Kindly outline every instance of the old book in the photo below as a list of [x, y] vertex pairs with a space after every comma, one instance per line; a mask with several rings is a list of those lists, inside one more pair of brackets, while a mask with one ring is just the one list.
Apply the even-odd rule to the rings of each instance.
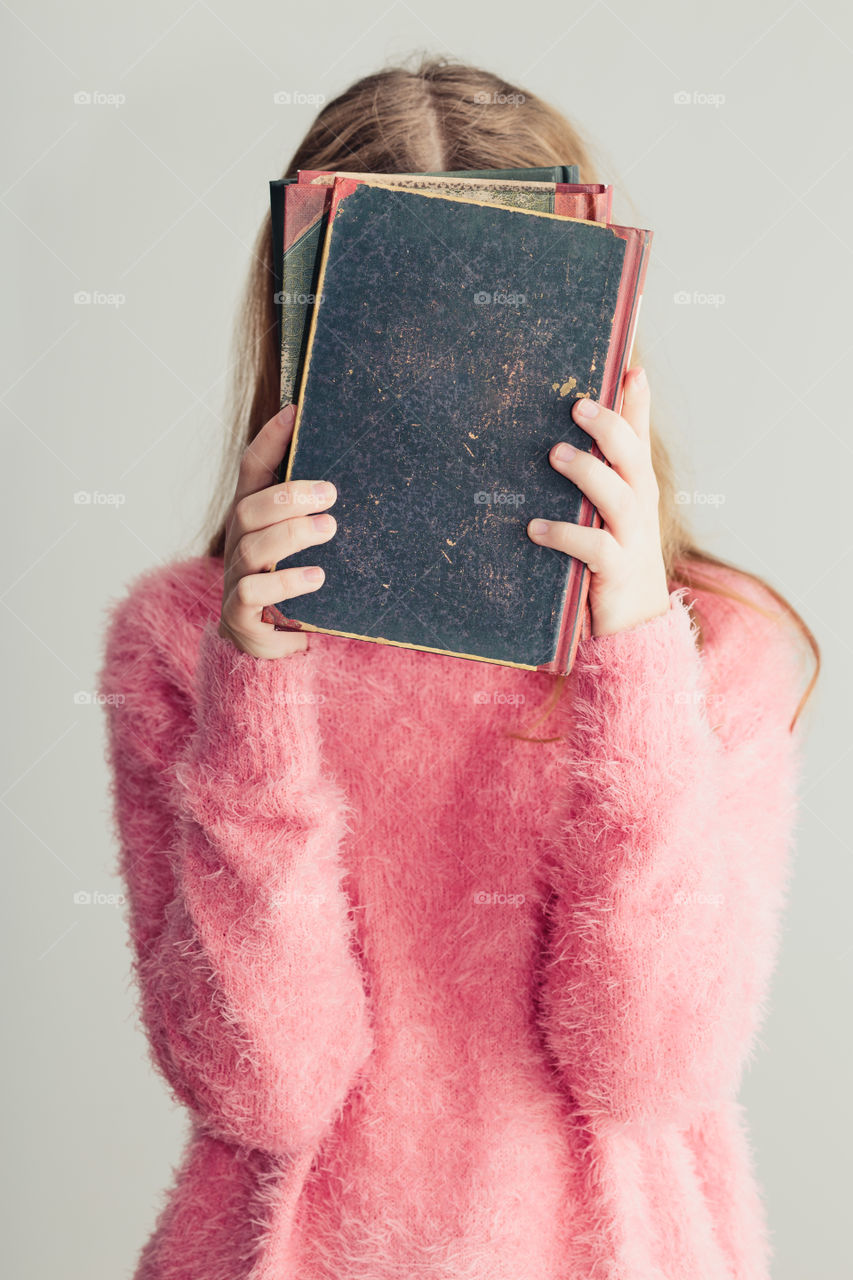
[[571, 421], [570, 406], [581, 395], [618, 409], [622, 374], [629, 359], [652, 232], [340, 178], [334, 186], [294, 430], [284, 478], [330, 479], [337, 486], [335, 537], [281, 561], [281, 568], [320, 563], [327, 574], [321, 589], [265, 609], [263, 617], [281, 628], [311, 630], [553, 673], [569, 672], [583, 623], [589, 572], [583, 562], [532, 543], [525, 527], [534, 514], [593, 525], [601, 520], [584, 494], [550, 466], [547, 451], [561, 438], [600, 456], [589, 435]]
[[[284, 223], [284, 195], [288, 186], [297, 184], [301, 175], [307, 171], [301, 171], [297, 177], [271, 180], [269, 184], [270, 194], [274, 287], [279, 325], [279, 339], [281, 340], [282, 317], [279, 302], [284, 286], [282, 280], [282, 254]], [[451, 176], [508, 180], [577, 183], [579, 175], [578, 165], [558, 165], [549, 167], [503, 170], [455, 171], [431, 176]]]
[[[315, 296], [334, 173], [301, 171], [307, 182], [289, 185], [284, 194], [281, 290], [277, 297], [280, 304], [281, 377], [280, 400], [281, 405], [292, 402], [304, 359], [311, 313]], [[570, 184], [536, 181], [465, 178], [455, 175], [342, 175], [379, 185], [400, 184], [412, 189], [431, 190], [442, 194], [466, 196], [515, 207], [534, 209], [601, 221], [610, 221], [612, 187], [595, 184]]]

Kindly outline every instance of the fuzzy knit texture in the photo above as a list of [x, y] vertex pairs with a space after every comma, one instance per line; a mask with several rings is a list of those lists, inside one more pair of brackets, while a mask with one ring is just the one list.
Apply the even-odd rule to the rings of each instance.
[[[99, 687], [107, 714], [107, 756], [139, 1014], [155, 1065], [188, 1115], [187, 1141], [134, 1274], [146, 1280], [768, 1280], [772, 1245], [739, 1088], [766, 1013], [791, 871], [803, 733], [788, 728], [806, 680], [800, 648], [769, 594], [727, 569], [716, 575], [776, 613], [774, 618], [707, 591], [672, 588], [668, 612], [621, 633], [585, 639], [559, 705], [533, 732], [559, 742], [519, 742], [553, 688], [551, 675], [316, 633], [307, 651], [273, 661], [240, 652], [218, 634], [223, 562], [202, 555], [143, 571], [109, 606]], [[705, 649], [698, 648], [689, 603], [703, 617]]]

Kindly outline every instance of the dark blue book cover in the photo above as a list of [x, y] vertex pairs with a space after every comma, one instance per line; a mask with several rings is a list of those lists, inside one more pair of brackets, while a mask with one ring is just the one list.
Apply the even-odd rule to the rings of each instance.
[[549, 466], [548, 451], [561, 438], [590, 450], [591, 437], [571, 421], [571, 404], [581, 395], [613, 403], [633, 326], [651, 232], [339, 179], [335, 186], [291, 445], [282, 479], [328, 479], [337, 486], [336, 533], [329, 542], [290, 555], [278, 568], [321, 563], [327, 576], [319, 590], [266, 609], [263, 617], [275, 624], [553, 672], [570, 670], [589, 571], [582, 562], [531, 542], [525, 526], [534, 515], [589, 524], [597, 514], [579, 489]]

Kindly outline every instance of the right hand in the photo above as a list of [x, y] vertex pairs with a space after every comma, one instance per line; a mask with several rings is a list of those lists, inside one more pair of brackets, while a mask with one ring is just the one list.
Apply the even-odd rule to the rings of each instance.
[[314, 513], [322, 513], [338, 498], [334, 484], [327, 483], [328, 497], [314, 495], [314, 481], [296, 480], [278, 484], [272, 483], [292, 435], [296, 412], [295, 405], [288, 405], [265, 424], [243, 454], [234, 498], [226, 520], [224, 586], [219, 635], [230, 640], [239, 650], [263, 658], [279, 658], [308, 648], [308, 633], [297, 631], [276, 631], [272, 625], [261, 620], [262, 609], [269, 604], [277, 604], [323, 586], [325, 575], [320, 567], [316, 580], [304, 577], [313, 567], [275, 569], [275, 564], [305, 547], [330, 540], [338, 526], [330, 514], [319, 518], [329, 523], [327, 530], [314, 525]]

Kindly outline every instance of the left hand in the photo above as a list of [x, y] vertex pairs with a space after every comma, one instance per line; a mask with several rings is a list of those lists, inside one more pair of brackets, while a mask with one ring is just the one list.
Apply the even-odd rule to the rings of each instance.
[[659, 491], [651, 460], [650, 439], [650, 392], [644, 370], [634, 367], [624, 375], [624, 398], [621, 415], [598, 405], [596, 415], [588, 417], [581, 410], [596, 403], [582, 396], [573, 404], [572, 419], [595, 440], [607, 462], [579, 449], [567, 460], [558, 457], [559, 443], [550, 450], [549, 460], [553, 468], [572, 481], [597, 508], [605, 524], [597, 529], [549, 519], [545, 533], [535, 533], [531, 519], [526, 530], [533, 541], [584, 561], [591, 571], [589, 595], [593, 635], [604, 635], [628, 629], [669, 611], [670, 597], [661, 543], [658, 508]]

